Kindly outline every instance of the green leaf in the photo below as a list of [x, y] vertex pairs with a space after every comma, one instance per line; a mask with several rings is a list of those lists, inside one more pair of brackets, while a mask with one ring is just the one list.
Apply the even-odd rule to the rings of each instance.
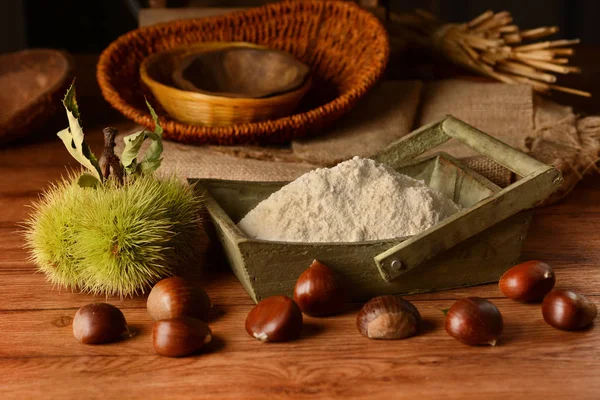
[[159, 118], [150, 104], [146, 98], [146, 104], [155, 123], [155, 128], [154, 132], [158, 135], [162, 136], [163, 130], [159, 123]]
[[[124, 138], [125, 147], [121, 155], [121, 161], [125, 169], [126, 173], [130, 175], [138, 173], [154, 172], [160, 167], [162, 160], [161, 156], [163, 151], [162, 138], [163, 130], [159, 123], [158, 117], [150, 104], [146, 101], [148, 107], [151, 115], [155, 123], [155, 130], [152, 132], [145, 130], [135, 133]], [[139, 153], [144, 142], [148, 138], [152, 141], [147, 150], [142, 161], [138, 163]]]
[[442, 309], [440, 310], [446, 317], [448, 313], [450, 309], [450, 308], [445, 308], [447, 309]]
[[121, 155], [121, 162], [125, 170], [128, 175], [134, 174], [138, 169], [137, 160], [138, 154], [140, 150], [142, 145], [146, 138], [146, 132], [147, 131], [143, 130], [127, 136], [124, 139], [125, 146]]
[[69, 127], [60, 131], [57, 135], [63, 142], [72, 157], [89, 170], [92, 176], [102, 183], [102, 176], [100, 167], [98, 161], [85, 141], [82, 127], [80, 121], [80, 115], [76, 100], [75, 87], [74, 82], [67, 92], [63, 100], [63, 104], [67, 112], [69, 123]]
[[162, 140], [162, 136], [154, 132], [147, 132], [147, 137], [151, 139], [152, 143], [150, 145], [141, 164], [142, 171], [147, 172], [151, 172], [155, 171], [160, 167], [162, 160], [161, 156], [163, 149]]
[[100, 181], [95, 177], [87, 173], [83, 173], [80, 177], [77, 182], [80, 187], [85, 187], [96, 188], [100, 183]]
[[162, 160], [161, 156], [163, 151], [162, 138], [163, 129], [160, 125], [158, 117], [154, 110], [148, 101], [146, 99], [146, 104], [155, 123], [155, 127], [154, 132], [147, 132], [147, 135], [152, 141], [147, 151], [141, 164], [142, 171], [147, 172], [151, 172], [155, 171], [160, 167]]

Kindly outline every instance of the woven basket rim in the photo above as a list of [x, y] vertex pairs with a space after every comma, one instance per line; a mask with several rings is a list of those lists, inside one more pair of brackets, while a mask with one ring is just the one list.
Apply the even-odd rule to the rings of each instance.
[[[332, 100], [310, 110], [271, 120], [217, 127], [210, 127], [186, 124], [163, 116], [160, 122], [166, 122], [166, 131], [171, 128], [190, 129], [194, 131], [194, 135], [185, 135], [180, 132], [173, 132], [170, 139], [183, 140], [185, 136], [195, 136], [203, 143], [219, 143], [218, 138], [231, 139], [229, 144], [245, 143], [244, 132], [250, 131], [263, 132], [294, 128], [298, 122], [307, 125], [317, 125], [331, 117], [335, 118], [353, 107], [360, 97], [370, 89], [384, 72], [389, 56], [389, 41], [386, 30], [380, 21], [373, 15], [352, 2], [325, 0], [287, 0], [281, 2], [219, 16], [174, 21], [138, 28], [119, 37], [102, 52], [97, 67], [97, 79], [104, 98], [115, 108], [127, 117], [142, 125], [152, 126], [153, 122], [149, 114], [128, 103], [121, 95], [118, 89], [112, 85], [110, 78], [111, 55], [134, 39], [141, 39], [150, 34], [175, 26], [181, 29], [192, 28], [201, 23], [215, 23], [236, 18], [269, 15], [287, 7], [287, 13], [292, 14], [303, 7], [334, 7], [346, 12], [359, 13], [372, 27], [383, 43], [380, 56], [371, 75], [359, 85], [352, 87]], [[186, 137], [188, 142], [191, 137]]]

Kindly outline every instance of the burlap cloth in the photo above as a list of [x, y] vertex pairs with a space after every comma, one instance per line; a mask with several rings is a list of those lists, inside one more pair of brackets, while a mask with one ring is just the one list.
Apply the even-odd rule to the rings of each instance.
[[[162, 172], [175, 173], [186, 178], [212, 178], [257, 181], [289, 181], [316, 167], [332, 165], [356, 155], [369, 157], [387, 145], [422, 125], [450, 114], [560, 170], [564, 177], [564, 184], [545, 204], [554, 202], [565, 196], [585, 174], [597, 170], [600, 145], [600, 117], [578, 117], [570, 107], [560, 105], [534, 94], [529, 86], [474, 82], [459, 80], [447, 80], [423, 84], [418, 81], [383, 81], [376, 87], [348, 114], [326, 132], [315, 138], [292, 142], [288, 147], [256, 147], [248, 146], [226, 147], [199, 147], [170, 142], [164, 142], [165, 151]], [[435, 149], [448, 152], [501, 186], [506, 186], [517, 178], [511, 172], [458, 143], [449, 142]]]

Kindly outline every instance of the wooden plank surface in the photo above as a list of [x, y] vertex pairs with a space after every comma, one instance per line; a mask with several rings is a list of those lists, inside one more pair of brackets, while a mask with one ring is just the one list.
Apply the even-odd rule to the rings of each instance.
[[[52, 288], [34, 268], [24, 248], [19, 225], [28, 215], [28, 206], [42, 190], [65, 173], [65, 165], [73, 165], [59, 140], [48, 139], [44, 142], [15, 144], [0, 151], [0, 399], [63, 398], [150, 398], [287, 399], [291, 398], [460, 399], [502, 398], [507, 399], [597, 399], [600, 392], [600, 321], [585, 331], [570, 333], [556, 330], [543, 323], [539, 305], [523, 305], [503, 298], [496, 285], [492, 285], [410, 296], [426, 321], [421, 335], [402, 341], [370, 341], [359, 334], [355, 325], [358, 304], [352, 304], [344, 315], [323, 319], [308, 318], [301, 340], [285, 344], [263, 344], [249, 337], [244, 330], [245, 317], [252, 306], [251, 300], [225, 265], [222, 257], [207, 240], [200, 244], [204, 250], [203, 270], [191, 273], [192, 278], [205, 284], [216, 305], [210, 323], [215, 335], [214, 343], [204, 352], [185, 359], [168, 359], [154, 355], [150, 338], [151, 322], [145, 311], [145, 298], [124, 299], [95, 297]], [[564, 203], [536, 211], [525, 245], [523, 259], [540, 258], [555, 266], [559, 287], [580, 291], [600, 305], [600, 177], [590, 177], [585, 180]], [[498, 347], [468, 347], [445, 334], [441, 309], [449, 307], [455, 299], [471, 295], [490, 298], [500, 308], [505, 320], [505, 331]], [[138, 335], [126, 341], [102, 346], [83, 346], [72, 337], [71, 320], [77, 308], [91, 302], [105, 300], [120, 307]], [[125, 129], [132, 126], [119, 119], [97, 100], [92, 89], [89, 97], [80, 100], [93, 150], [99, 152], [102, 126], [112, 124]]]

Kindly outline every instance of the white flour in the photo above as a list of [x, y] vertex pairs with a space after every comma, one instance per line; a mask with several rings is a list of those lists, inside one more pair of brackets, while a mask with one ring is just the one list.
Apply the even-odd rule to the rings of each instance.
[[368, 159], [354, 158], [329, 169], [318, 169], [305, 174], [262, 201], [239, 222], [238, 227], [250, 237], [267, 240], [295, 242], [352, 242], [393, 238], [418, 234], [458, 211], [459, 207], [448, 198], [419, 181], [401, 174], [386, 166]]

